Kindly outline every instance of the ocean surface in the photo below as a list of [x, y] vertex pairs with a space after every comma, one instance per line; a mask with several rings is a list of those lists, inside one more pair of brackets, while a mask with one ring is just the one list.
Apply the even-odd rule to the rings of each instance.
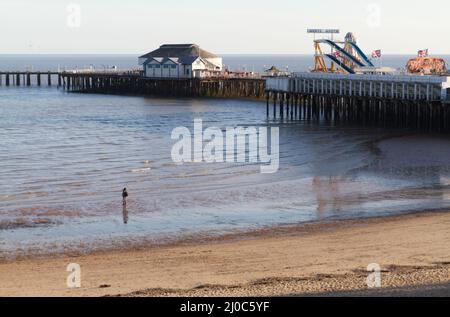
[[[358, 126], [341, 126], [272, 120], [266, 118], [264, 103], [251, 101], [203, 99], [168, 99], [97, 95], [70, 94], [53, 87], [0, 87], [0, 259], [31, 253], [41, 254], [63, 251], [88, 251], [127, 246], [142, 243], [164, 243], [188, 236], [200, 239], [206, 236], [225, 234], [276, 225], [398, 214], [409, 212], [450, 208], [450, 137], [443, 135], [426, 135], [404, 130], [389, 130]], [[205, 127], [280, 127], [280, 170], [274, 174], [261, 174], [259, 164], [209, 164], [205, 163], [175, 164], [171, 158], [171, 149], [175, 142], [171, 138], [172, 129], [184, 126], [192, 130], [194, 119], [202, 119]], [[0, 70], [81, 68], [87, 65], [115, 65], [121, 68], [136, 67], [135, 56], [17, 56], [1, 55]], [[268, 65], [288, 66], [290, 70], [307, 70], [311, 65], [311, 58], [306, 56], [261, 56], [225, 56], [225, 63], [231, 67], [257, 71]], [[123, 224], [121, 192], [125, 186], [129, 192], [129, 224]], [[394, 56], [383, 64], [401, 68], [408, 56]]]
[[[107, 69], [115, 66], [120, 69], [139, 68], [138, 63], [138, 55], [4, 55], [0, 54], [0, 71], [23, 71], [30, 70], [49, 71], [81, 69], [93, 68], [99, 70]], [[261, 72], [273, 66], [275, 66], [281, 70], [296, 71], [310, 71], [313, 67], [313, 56], [309, 55], [223, 55], [223, 62], [226, 68], [235, 71], [246, 71]], [[384, 66], [396, 68], [404, 68], [408, 60], [416, 56], [398, 55], [387, 55], [373, 63], [377, 66]], [[441, 56], [449, 63], [450, 61], [450, 54]]]

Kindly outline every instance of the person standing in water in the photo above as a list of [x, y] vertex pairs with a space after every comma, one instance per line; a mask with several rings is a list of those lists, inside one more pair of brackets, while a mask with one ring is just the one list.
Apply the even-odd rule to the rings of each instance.
[[122, 193], [123, 203], [123, 219], [125, 224], [129, 223], [128, 222], [128, 218], [127, 201], [128, 195], [127, 188], [124, 188]]

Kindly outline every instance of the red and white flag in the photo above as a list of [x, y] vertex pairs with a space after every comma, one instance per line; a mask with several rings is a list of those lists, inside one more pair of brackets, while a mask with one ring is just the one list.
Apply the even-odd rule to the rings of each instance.
[[336, 58], [340, 58], [341, 56], [340, 52], [338, 51], [334, 52], [333, 54]]
[[382, 54], [382, 51], [380, 50], [375, 50], [372, 54], [372, 58], [381, 58]]
[[426, 50], [419, 50], [418, 53], [418, 57], [428, 57], [429, 53], [428, 55], [428, 49], [424, 49]]

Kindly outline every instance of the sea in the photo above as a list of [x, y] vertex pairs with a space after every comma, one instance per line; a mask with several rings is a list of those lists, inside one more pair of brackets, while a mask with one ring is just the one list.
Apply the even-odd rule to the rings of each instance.
[[[54, 86], [30, 87], [0, 86], [0, 259], [10, 259], [32, 254], [39, 255], [62, 252], [84, 252], [147, 245], [159, 245], [187, 239], [204, 239], [276, 226], [393, 215], [416, 212], [429, 212], [450, 208], [450, 139], [449, 135], [429, 134], [400, 129], [388, 129], [354, 125], [348, 126], [267, 118], [264, 102], [244, 100], [141, 97], [68, 93]], [[172, 160], [171, 152], [175, 142], [171, 137], [175, 128], [183, 127], [192, 130], [195, 119], [202, 119], [204, 128], [251, 127], [279, 128], [280, 141], [280, 165], [277, 173], [263, 175], [257, 163], [177, 163]], [[0, 55], [0, 71], [75, 69], [137, 68], [137, 55]], [[291, 71], [307, 71], [313, 66], [312, 55], [224, 55], [224, 62], [229, 69], [259, 72], [272, 66]], [[380, 64], [396, 68], [403, 68], [410, 56], [384, 56]], [[122, 190], [125, 186], [128, 190], [128, 224], [123, 222]]]

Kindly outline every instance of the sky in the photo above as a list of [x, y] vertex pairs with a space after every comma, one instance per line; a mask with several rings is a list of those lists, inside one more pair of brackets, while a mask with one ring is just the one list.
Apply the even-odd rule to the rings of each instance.
[[1, 41], [0, 54], [143, 54], [156, 48], [165, 43], [197, 43], [205, 49], [220, 54], [311, 54], [313, 49], [311, 35], [306, 34], [307, 28], [340, 28], [342, 38], [350, 31], [355, 34], [361, 47], [368, 52], [381, 48], [384, 54], [414, 54], [421, 49], [427, 49], [436, 54], [450, 54], [450, 22], [450, 0], [341, 0], [337, 1], [327, 0], [183, 0], [71, 0], [0, 0]]

